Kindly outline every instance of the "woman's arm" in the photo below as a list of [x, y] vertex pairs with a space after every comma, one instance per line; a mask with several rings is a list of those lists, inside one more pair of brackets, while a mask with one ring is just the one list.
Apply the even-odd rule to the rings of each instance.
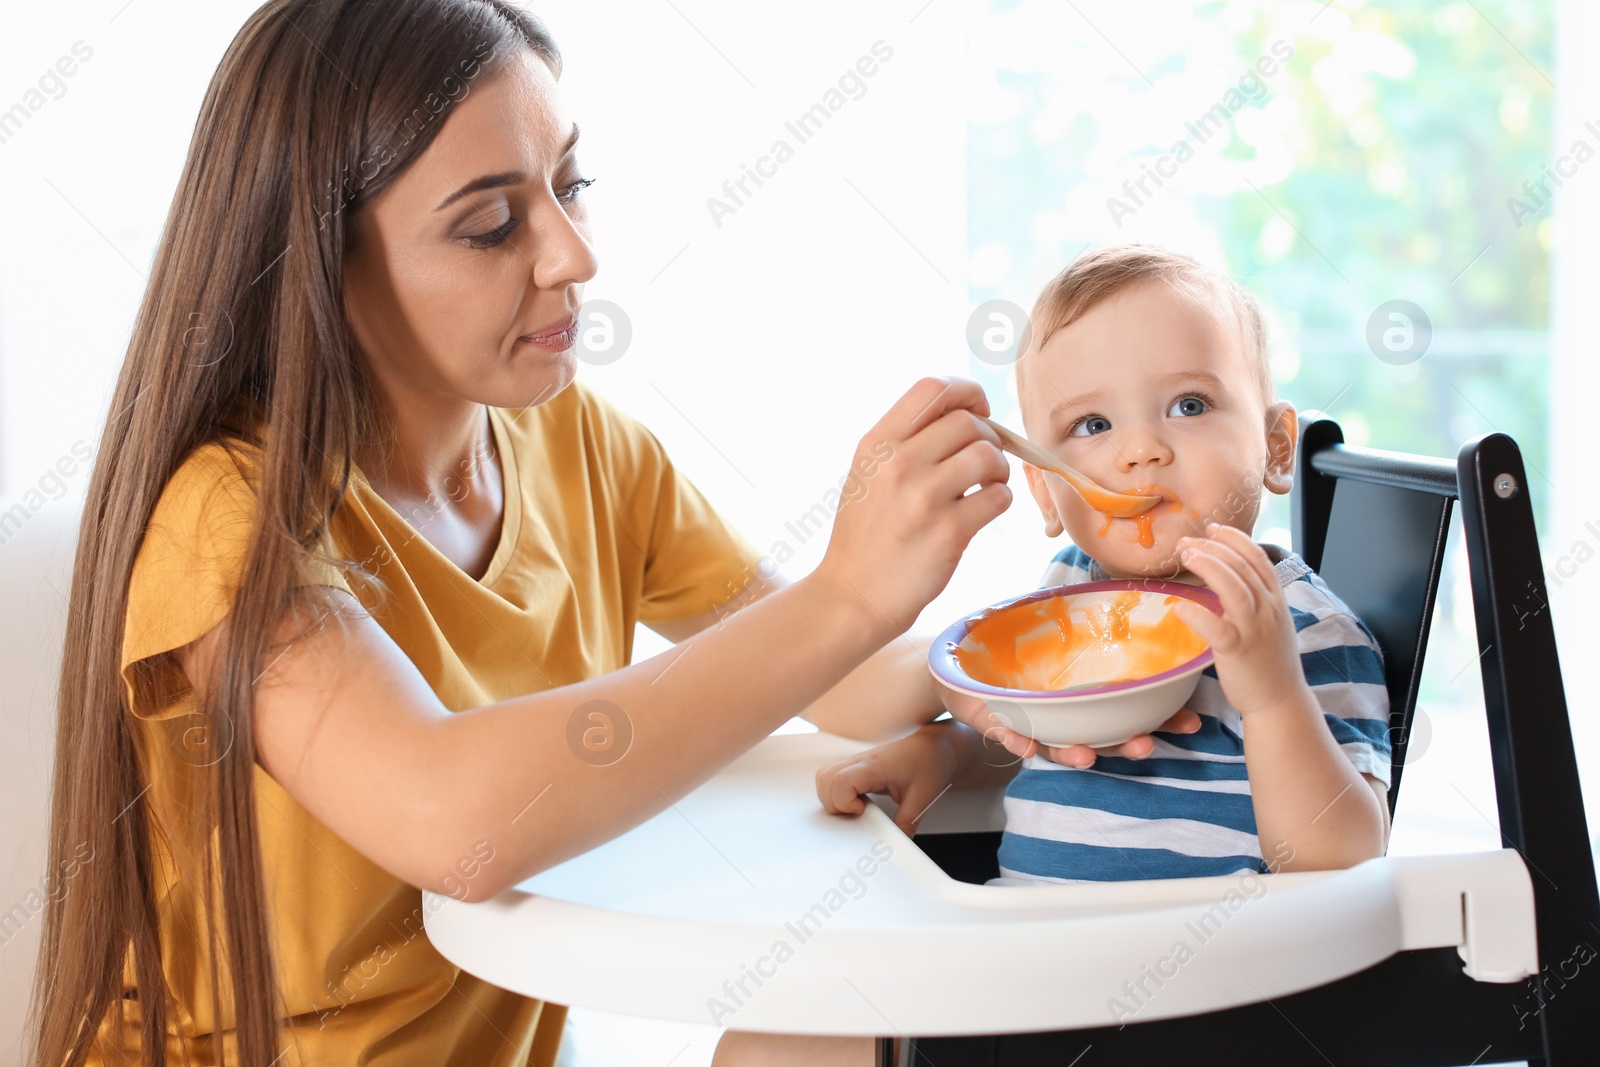
[[[927, 653], [933, 638], [909, 634], [892, 639], [799, 714], [825, 732], [857, 740], [880, 741], [899, 736], [918, 725], [932, 721], [945, 710], [927, 666]], [[653, 630], [672, 641], [681, 642], [717, 624], [737, 610], [792, 584], [780, 574], [767, 578], [759, 575], [726, 607], [684, 619], [649, 624]]]
[[[348, 624], [301, 622], [301, 636], [265, 671], [256, 688], [254, 733], [259, 763], [303, 806], [373, 861], [409, 883], [436, 890], [479, 840], [489, 841], [496, 857], [468, 887], [468, 900], [484, 899], [531, 875], [588, 850], [658, 813], [768, 734], [861, 660], [883, 636], [881, 622], [862, 615], [849, 591], [817, 577], [738, 613], [740, 617], [656, 656], [597, 679], [454, 713], [443, 706], [416, 667], [352, 596], [336, 593], [348, 606]], [[203, 678], [227, 621], [179, 653], [184, 670]], [[624, 754], [598, 759], [582, 744], [584, 730], [612, 731]], [[279, 641], [294, 633], [286, 620]]]
[[821, 730], [856, 740], [879, 741], [897, 737], [920, 725], [931, 722], [945, 711], [928, 667], [927, 654], [932, 641], [930, 636], [904, 634], [877, 650], [867, 660], [800, 713]]
[[[800, 714], [822, 730], [855, 740], [880, 741], [902, 736], [915, 727], [935, 720], [946, 711], [996, 748], [1008, 750], [1016, 762], [1035, 753], [1064, 765], [1088, 767], [1102, 754], [1137, 759], [1148, 756], [1154, 745], [1151, 735], [1141, 735], [1122, 744], [1101, 749], [1078, 745], [1055, 747], [1040, 744], [1004, 726], [980, 699], [956, 692], [936, 683], [926, 661], [934, 638], [923, 635], [904, 634], [885, 645]], [[672, 641], [682, 641], [728, 617], [734, 611], [790, 584], [779, 574], [766, 579], [758, 575], [745, 590], [725, 607], [685, 619], [650, 624], [653, 630]], [[1201, 727], [1200, 718], [1191, 710], [1183, 707], [1159, 729], [1173, 733], [1193, 733]]]
[[[251, 734], [258, 762], [307, 810], [380, 866], [414, 885], [439, 891], [479, 840], [491, 843], [495, 859], [464, 887], [465, 899], [480, 900], [614, 837], [663, 810], [813, 701], [914, 621], [921, 608], [943, 588], [969, 538], [1009, 504], [1008, 467], [992, 435], [972, 413], [988, 409], [975, 383], [926, 379], [906, 394], [862, 442], [861, 452], [891, 442], [892, 458], [877, 465], [872, 491], [841, 506], [824, 560], [812, 574], [658, 656], [595, 679], [452, 714], [393, 640], [344, 592], [344, 625], [284, 620], [276, 636], [288, 646], [258, 677]], [[178, 652], [179, 663], [198, 690], [209, 685], [228, 620]], [[600, 725], [631, 733], [631, 743], [615, 761], [596, 760], [580, 741], [583, 730]]]

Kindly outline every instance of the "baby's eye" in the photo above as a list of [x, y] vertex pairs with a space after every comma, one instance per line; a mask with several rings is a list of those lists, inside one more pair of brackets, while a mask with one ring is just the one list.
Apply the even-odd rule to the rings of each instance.
[[1210, 406], [1204, 398], [1195, 395], [1183, 396], [1175, 401], [1169, 410], [1167, 415], [1179, 417], [1199, 415], [1208, 410]]
[[1091, 415], [1081, 419], [1071, 428], [1070, 436], [1088, 436], [1107, 432], [1111, 427], [1110, 421], [1101, 416]]

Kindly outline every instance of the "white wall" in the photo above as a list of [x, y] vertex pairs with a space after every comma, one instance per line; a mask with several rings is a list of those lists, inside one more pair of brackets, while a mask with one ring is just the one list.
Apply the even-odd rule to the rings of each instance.
[[[627, 33], [615, 33], [615, 4], [568, 4], [539, 8], [566, 53], [564, 84], [585, 131], [580, 161], [599, 182], [588, 191], [602, 266], [586, 295], [615, 301], [630, 312], [636, 331], [631, 352], [615, 363], [579, 373], [652, 428], [709, 497], [763, 551], [773, 555], [780, 539], [796, 555], [785, 571], [800, 576], [822, 558], [823, 536], [801, 540], [785, 528], [838, 486], [857, 440], [921, 374], [967, 374], [965, 31], [970, 4], [893, 4], [821, 3], [754, 19], [737, 3], [621, 5], [642, 12]], [[783, 125], [815, 102], [879, 39], [894, 52], [851, 100], [733, 215], [714, 221], [705, 201], [790, 134]], [[1020, 505], [989, 537], [1024, 528], [1035, 551], [1020, 568], [1014, 553], [981, 543], [946, 595], [923, 615], [929, 627], [1036, 582], [1045, 560], [1033, 523]]]
[[[1600, 190], [1590, 182], [1557, 195], [1553, 206], [1556, 240], [1553, 252], [1551, 412], [1551, 529], [1541, 531], [1542, 550], [1563, 675], [1583, 780], [1591, 841], [1600, 842], [1600, 661], [1594, 654], [1600, 643], [1600, 616], [1594, 609], [1600, 598], [1600, 530], [1600, 476], [1593, 463], [1595, 418], [1592, 400], [1600, 394], [1600, 340], [1590, 319], [1600, 287]], [[1569, 146], [1586, 122], [1600, 119], [1600, 74], [1592, 61], [1600, 46], [1600, 13], [1583, 0], [1560, 0], [1557, 4], [1555, 143]]]
[[[784, 526], [812, 508], [845, 472], [855, 443], [917, 376], [966, 372], [965, 0], [860, 5], [833, 0], [760, 13], [727, 0], [534, 4], [565, 53], [564, 89], [585, 132], [579, 162], [597, 184], [587, 191], [602, 269], [586, 295], [622, 304], [634, 324], [632, 349], [614, 365], [582, 368], [584, 378], [656, 432], [680, 466], [763, 552], [783, 538], [796, 555], [786, 571], [798, 577], [820, 560], [824, 536], [801, 541]], [[92, 54], [0, 149], [0, 203], [7, 204], [0, 243], [0, 502], [8, 506], [34, 489], [68, 507], [82, 498], [86, 466], [57, 481], [58, 463], [94, 446], [201, 100], [217, 61], [255, 2], [204, 0], [113, 0], [85, 5], [8, 5], [0, 20], [0, 110], [15, 102], [79, 40]], [[716, 1031], [576, 1015], [579, 1065], [644, 1062], [705, 1063]], [[1007, 517], [927, 618], [932, 626], [1036, 581], [1044, 561], [998, 548]], [[46, 735], [27, 754], [33, 775], [7, 799], [7, 813], [27, 816], [16, 841], [0, 840], [0, 862], [20, 891], [32, 882], [43, 848], [42, 802], [51, 746]], [[880, 39], [894, 52], [819, 132], [800, 145], [783, 124], [811, 106]], [[719, 227], [705, 204], [784, 136], [795, 154]], [[37, 701], [22, 707], [15, 689], [3, 696], [13, 731], [37, 731]], [[24, 562], [0, 548], [0, 566]], [[19, 962], [32, 945], [9, 946]], [[7, 977], [26, 977], [5, 958]]]
[[[652, 428], [698, 485], [765, 552], [781, 537], [798, 553], [788, 572], [801, 575], [821, 558], [822, 538], [801, 543], [784, 528], [836, 486], [858, 438], [920, 374], [966, 374], [965, 81], [965, 0], [884, 4], [815, 3], [760, 15], [725, 0], [672, 4], [613, 1], [535, 5], [565, 53], [563, 85], [585, 130], [580, 162], [599, 182], [588, 191], [602, 270], [587, 292], [623, 305], [636, 331], [631, 352], [611, 366], [582, 368], [586, 379]], [[79, 41], [93, 54], [0, 150], [0, 202], [10, 205], [0, 253], [0, 492], [59, 491], [47, 474], [79, 442], [94, 444], [206, 84], [222, 52], [254, 3], [136, 0], [131, 4], [13, 7], [0, 34], [0, 108], [11, 105]], [[811, 106], [879, 39], [894, 52], [848, 103], [733, 215], [714, 221], [705, 201], [787, 135], [783, 124]], [[984, 551], [926, 617], [932, 625], [1036, 581], [1043, 560]], [[1025, 531], [1036, 548], [1034, 522], [1018, 508], [987, 535]], [[68, 478], [67, 495], [81, 495], [86, 476]]]

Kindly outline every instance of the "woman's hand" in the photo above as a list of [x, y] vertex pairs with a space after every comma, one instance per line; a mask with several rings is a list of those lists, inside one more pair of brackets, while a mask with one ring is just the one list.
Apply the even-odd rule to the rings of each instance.
[[959, 760], [947, 731], [936, 724], [925, 726], [896, 741], [856, 754], [820, 768], [815, 776], [818, 799], [830, 814], [860, 815], [866, 808], [868, 793], [887, 793], [899, 806], [893, 820], [908, 837], [914, 834], [917, 821], [951, 784], [959, 768]]
[[[956, 691], [940, 683], [939, 688], [944, 704], [954, 718], [968, 725], [992, 742], [1000, 743], [1010, 753], [1020, 758], [1037, 755], [1063, 765], [1084, 768], [1091, 766], [1100, 755], [1139, 759], [1147, 757], [1154, 748], [1154, 738], [1148, 734], [1139, 735], [1119, 745], [1098, 748], [1084, 745], [1054, 746], [1045, 745], [1006, 726], [980, 698]], [[1185, 734], [1197, 732], [1202, 724], [1197, 713], [1186, 707], [1179, 710], [1161, 726], [1159, 732]]]
[[945, 587], [971, 537], [1008, 507], [1013, 495], [1006, 484], [1010, 469], [995, 434], [976, 416], [988, 414], [988, 405], [980, 385], [960, 378], [923, 378], [904, 395], [858, 444], [827, 549], [814, 574], [833, 582], [859, 602], [860, 610], [888, 624], [893, 636], [907, 631], [922, 609]]

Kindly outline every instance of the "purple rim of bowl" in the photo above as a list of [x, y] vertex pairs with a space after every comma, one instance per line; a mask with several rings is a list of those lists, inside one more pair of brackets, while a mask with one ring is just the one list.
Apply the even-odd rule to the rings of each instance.
[[1128, 579], [1091, 582], [1043, 588], [984, 608], [953, 623], [936, 637], [929, 653], [930, 668], [938, 680], [956, 690], [978, 695], [1003, 697], [1014, 700], [1068, 699], [1109, 694], [1152, 685], [1201, 669], [1210, 664], [1214, 657], [1209, 645], [1198, 655], [1165, 671], [1141, 678], [1094, 686], [1051, 691], [1007, 688], [978, 681], [966, 674], [955, 657], [955, 649], [967, 635], [976, 620], [1016, 607], [1056, 597], [1106, 591], [1139, 591], [1162, 595], [1175, 595], [1201, 604], [1216, 614], [1220, 602], [1214, 592], [1194, 585], [1153, 579], [1137, 580]]

